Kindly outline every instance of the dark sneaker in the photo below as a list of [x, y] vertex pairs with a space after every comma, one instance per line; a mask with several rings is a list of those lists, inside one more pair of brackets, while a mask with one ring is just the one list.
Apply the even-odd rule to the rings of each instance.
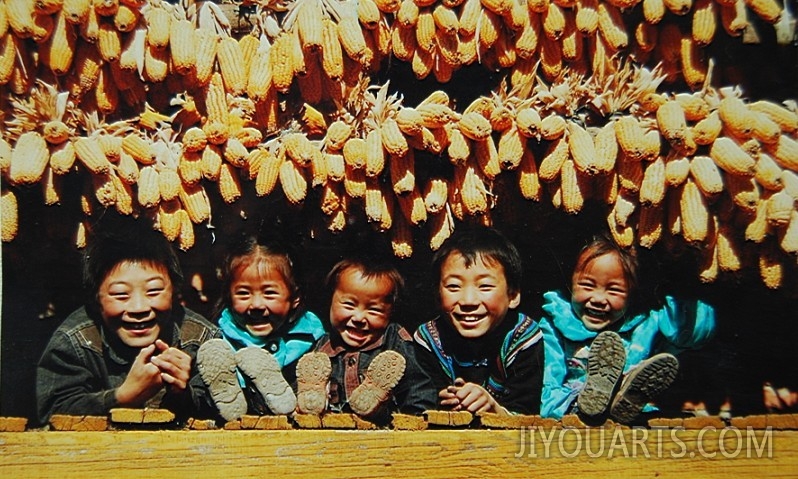
[[292, 389], [283, 376], [279, 363], [270, 353], [259, 347], [250, 346], [237, 351], [235, 356], [238, 367], [243, 373], [250, 378], [261, 395], [270, 411], [276, 415], [286, 415], [294, 412], [296, 405], [296, 397]]
[[390, 393], [403, 376], [406, 365], [405, 358], [400, 354], [390, 349], [377, 355], [370, 363], [366, 371], [364, 380], [352, 393], [348, 400], [351, 410], [360, 416], [368, 416], [376, 412], [383, 403], [390, 397]]
[[604, 413], [609, 405], [611, 397], [623, 370], [627, 358], [622, 340], [616, 332], [606, 331], [599, 334], [594, 340], [591, 345], [588, 357], [587, 376], [585, 384], [578, 397], [577, 403], [579, 411], [588, 416], [598, 416]]
[[327, 399], [329, 378], [332, 370], [330, 360], [326, 353], [319, 352], [314, 352], [303, 355], [298, 361], [296, 370], [297, 380], [297, 408], [300, 413], [307, 414], [320, 414], [324, 412], [327, 406]]
[[247, 412], [247, 403], [236, 374], [236, 362], [233, 350], [223, 339], [211, 339], [200, 346], [197, 355], [197, 367], [203, 381], [209, 389], [212, 398], [221, 416], [228, 421], [236, 420]]
[[644, 406], [668, 388], [676, 378], [679, 366], [678, 361], [673, 355], [666, 353], [660, 353], [644, 361], [630, 371], [623, 380], [621, 387], [613, 400], [610, 412], [611, 416], [620, 423], [629, 424], [638, 417]]

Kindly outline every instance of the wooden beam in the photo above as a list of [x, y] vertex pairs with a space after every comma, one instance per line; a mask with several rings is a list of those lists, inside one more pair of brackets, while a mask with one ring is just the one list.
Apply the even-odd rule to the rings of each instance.
[[224, 477], [290, 477], [297, 479], [325, 476], [343, 478], [425, 477], [501, 479], [538, 477], [572, 479], [574, 474], [624, 478], [653, 477], [697, 477], [708, 478], [790, 476], [798, 475], [798, 431], [723, 429], [688, 430], [680, 429], [547, 429], [525, 428], [517, 430], [468, 430], [434, 429], [424, 431], [358, 430], [306, 430], [264, 431], [260, 430], [57, 432], [0, 433], [0, 477], [15, 478], [56, 477], [60, 479], [93, 477], [140, 478], [144, 472], [155, 471], [162, 477], [177, 477], [194, 474], [207, 478]]

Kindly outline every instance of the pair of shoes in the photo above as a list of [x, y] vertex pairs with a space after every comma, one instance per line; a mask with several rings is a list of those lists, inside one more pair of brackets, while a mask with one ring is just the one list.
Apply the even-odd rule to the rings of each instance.
[[208, 387], [212, 398], [223, 418], [228, 421], [238, 419], [247, 412], [247, 402], [236, 375], [237, 368], [245, 375], [250, 378], [272, 412], [277, 415], [291, 414], [296, 406], [296, 398], [293, 391], [283, 377], [279, 363], [271, 354], [261, 348], [253, 347], [242, 348], [234, 353], [225, 340], [213, 339], [202, 344], [197, 354], [197, 366], [203, 381]]
[[[349, 404], [353, 412], [362, 416], [369, 416], [378, 410], [380, 406], [389, 398], [392, 391], [404, 374], [406, 363], [404, 357], [391, 349], [380, 353], [373, 359], [367, 368], [363, 382], [354, 389], [349, 400]], [[329, 358], [325, 353], [315, 352], [302, 356], [297, 364], [297, 408], [299, 412], [307, 414], [322, 414], [327, 407], [327, 399], [329, 379], [332, 370]]]
[[616, 332], [606, 331], [599, 334], [594, 340], [591, 345], [588, 357], [587, 374], [586, 382], [579, 394], [577, 402], [579, 411], [588, 416], [598, 416], [605, 413], [624, 367], [626, 359], [626, 354], [622, 340]]
[[642, 362], [628, 373], [624, 379], [621, 386], [612, 403], [609, 415], [622, 424], [629, 424], [639, 416], [644, 406], [650, 402], [669, 387], [677, 376], [679, 364], [677, 358], [667, 353], [660, 353]]

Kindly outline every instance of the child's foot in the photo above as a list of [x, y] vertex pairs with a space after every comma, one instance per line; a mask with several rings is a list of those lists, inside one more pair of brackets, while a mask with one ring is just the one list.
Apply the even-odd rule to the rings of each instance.
[[250, 378], [264, 399], [271, 412], [276, 415], [286, 415], [292, 413], [296, 407], [296, 397], [290, 386], [283, 377], [279, 363], [271, 354], [261, 348], [250, 346], [236, 351], [236, 362], [241, 372]]
[[631, 423], [640, 413], [645, 405], [669, 387], [676, 377], [678, 370], [678, 361], [673, 355], [666, 353], [660, 353], [644, 361], [628, 373], [613, 401], [610, 412], [612, 417], [621, 423]]
[[611, 396], [625, 365], [626, 355], [622, 340], [616, 332], [606, 331], [599, 334], [593, 341], [589, 352], [587, 370], [588, 375], [585, 384], [578, 397], [577, 403], [580, 412], [589, 416], [598, 416], [605, 412], [610, 401]]
[[352, 411], [361, 416], [368, 416], [374, 413], [389, 397], [391, 391], [398, 383], [404, 374], [406, 363], [404, 357], [395, 351], [389, 350], [377, 355], [368, 366], [363, 382], [353, 391], [348, 401]]
[[234, 354], [229, 345], [223, 339], [211, 339], [200, 346], [197, 355], [197, 367], [203, 381], [208, 387], [212, 398], [221, 416], [228, 421], [238, 419], [247, 412], [247, 403], [242, 390], [239, 385], [236, 373], [236, 362]]
[[327, 408], [327, 389], [330, 375], [332, 370], [330, 360], [326, 353], [318, 352], [313, 352], [303, 355], [298, 361], [296, 370], [297, 378], [297, 408], [300, 413], [307, 414], [321, 414]]

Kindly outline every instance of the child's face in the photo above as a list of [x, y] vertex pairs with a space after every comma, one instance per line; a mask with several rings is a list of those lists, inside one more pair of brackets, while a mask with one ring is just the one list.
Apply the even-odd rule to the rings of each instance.
[[376, 343], [382, 336], [390, 321], [392, 306], [390, 299], [393, 292], [394, 286], [390, 279], [383, 276], [369, 279], [364, 277], [357, 268], [348, 268], [341, 273], [332, 296], [330, 311], [330, 320], [332, 328], [338, 333], [345, 344], [353, 348], [361, 349]]
[[594, 331], [603, 330], [623, 317], [627, 307], [628, 293], [628, 284], [619, 256], [613, 252], [591, 259], [581, 271], [575, 271], [572, 280], [572, 306], [575, 313], [587, 329]]
[[108, 274], [100, 285], [98, 296], [101, 316], [106, 326], [118, 336], [125, 345], [137, 348], [143, 348], [155, 342], [171, 312], [173, 296], [173, 286], [166, 267], [159, 264], [124, 261], [116, 265]]
[[442, 264], [439, 291], [442, 309], [449, 321], [460, 335], [466, 338], [477, 338], [486, 335], [502, 322], [509, 309], [517, 307], [520, 302], [520, 292], [509, 291], [503, 266], [498, 262], [478, 256], [470, 266], [466, 266], [465, 258], [457, 251], [448, 256]]
[[234, 317], [239, 326], [245, 329], [255, 337], [267, 337], [282, 326], [286, 321], [293, 310], [298, 307], [299, 299], [294, 297], [281, 272], [267, 261], [260, 259], [243, 263], [232, 272], [233, 280], [230, 285], [231, 308], [239, 315]]

